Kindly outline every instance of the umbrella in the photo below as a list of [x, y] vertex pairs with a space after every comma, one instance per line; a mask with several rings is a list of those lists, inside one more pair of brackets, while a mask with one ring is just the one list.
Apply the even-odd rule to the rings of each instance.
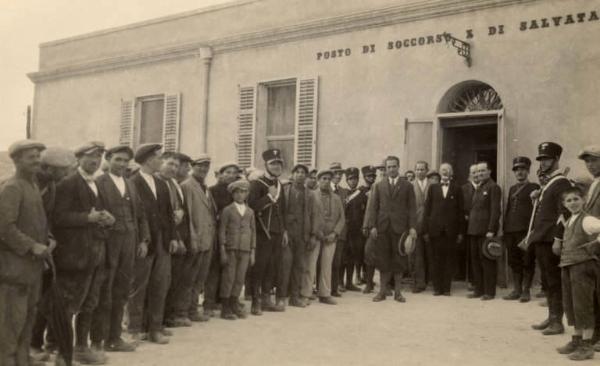
[[71, 324], [71, 320], [68, 314], [63, 293], [57, 284], [56, 277], [56, 271], [53, 259], [50, 257], [48, 263], [52, 271], [52, 283], [43, 296], [43, 303], [45, 307], [44, 313], [47, 319], [49, 329], [51, 329], [56, 339], [59, 354], [64, 359], [66, 366], [72, 366], [73, 350], [73, 330]]

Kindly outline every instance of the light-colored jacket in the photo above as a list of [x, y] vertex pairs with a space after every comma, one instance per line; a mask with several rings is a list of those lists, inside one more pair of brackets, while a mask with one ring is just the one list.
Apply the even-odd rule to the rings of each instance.
[[424, 216], [425, 208], [425, 204], [427, 197], [429, 189], [429, 184], [428, 179], [425, 180], [426, 182], [424, 189], [424, 191], [421, 191], [421, 187], [419, 186], [418, 179], [415, 179], [412, 183], [414, 188], [417, 219], [417, 232], [422, 232]]
[[187, 206], [190, 228], [190, 242], [191, 246], [196, 246], [201, 251], [205, 251], [213, 249], [216, 232], [215, 205], [210, 194], [210, 190], [203, 191], [199, 182], [192, 175], [181, 184], [181, 186]]

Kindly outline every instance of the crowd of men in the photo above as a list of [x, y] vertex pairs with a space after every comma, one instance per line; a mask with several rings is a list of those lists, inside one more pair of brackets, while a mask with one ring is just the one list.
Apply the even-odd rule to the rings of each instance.
[[[143, 144], [134, 151], [126, 145], [106, 149], [104, 143], [91, 141], [72, 152], [60, 147], [49, 148], [31, 139], [14, 143], [9, 150], [17, 172], [0, 187], [0, 361], [3, 366], [44, 364], [60, 342], [49, 313], [63, 310], [74, 326], [74, 360], [82, 364], [106, 364], [106, 352], [133, 352], [141, 341], [167, 345], [171, 332], [168, 328], [192, 326], [192, 322], [205, 322], [218, 313], [227, 320], [243, 319], [249, 313], [240, 299], [243, 288], [251, 304], [249, 312], [258, 317], [265, 311], [285, 312], [286, 306], [305, 308], [313, 301], [333, 306], [344, 291], [374, 292], [374, 270], [379, 270], [380, 287], [372, 301], [379, 302], [391, 296], [399, 303], [406, 302], [401, 286], [411, 282], [413, 293], [423, 292], [432, 283], [434, 296], [450, 296], [452, 280], [461, 276], [473, 283], [469, 298], [487, 301], [496, 298], [498, 260], [507, 249], [515, 289], [503, 299], [530, 302], [530, 292], [537, 260], [548, 304], [548, 318], [533, 327], [548, 335], [564, 333], [563, 312], [574, 329], [573, 341], [557, 350], [575, 360], [592, 358], [600, 336], [598, 293], [600, 267], [598, 263], [600, 219], [600, 146], [588, 147], [579, 155], [594, 178], [587, 195], [558, 168], [562, 147], [550, 141], [538, 145], [538, 184], [529, 180], [532, 161], [524, 156], [514, 157], [512, 169], [518, 182], [509, 188], [508, 201], [503, 205], [501, 188], [493, 181], [489, 164], [483, 161], [470, 166], [469, 182], [461, 186], [453, 179], [453, 167], [447, 163], [432, 171], [424, 160], [416, 163], [415, 170], [401, 175], [399, 158], [389, 155], [381, 165], [345, 168], [333, 162], [328, 169], [316, 170], [300, 164], [292, 167], [290, 181], [280, 179], [284, 169], [281, 151], [273, 148], [263, 152], [264, 171], [242, 170], [236, 163], [226, 163], [216, 170], [217, 183], [209, 188], [206, 182], [211, 170], [211, 159], [206, 153], [193, 159], [183, 153], [163, 152], [160, 144]], [[62, 293], [64, 309], [57, 309], [46, 294], [55, 287]], [[66, 363], [59, 346], [55, 364]], [[131, 341], [121, 335], [125, 325]], [[361, 173], [365, 185], [359, 186]]]

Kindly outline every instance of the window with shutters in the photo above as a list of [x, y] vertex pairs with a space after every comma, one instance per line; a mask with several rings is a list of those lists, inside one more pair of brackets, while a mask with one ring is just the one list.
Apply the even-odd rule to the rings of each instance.
[[282, 151], [284, 162], [284, 169], [288, 174], [294, 165], [300, 163], [310, 166], [315, 166], [316, 142], [317, 103], [317, 78], [309, 79], [298, 79], [294, 78], [263, 83], [252, 86], [240, 87], [240, 109], [238, 117], [238, 163], [242, 166], [261, 165], [263, 151], [270, 148], [276, 148]]
[[162, 94], [157, 95], [139, 97], [133, 100], [121, 100], [121, 107], [120, 130], [119, 143], [123, 145], [127, 145], [135, 148], [141, 144], [150, 143], [162, 143], [165, 151], [179, 151], [180, 127], [181, 94]]

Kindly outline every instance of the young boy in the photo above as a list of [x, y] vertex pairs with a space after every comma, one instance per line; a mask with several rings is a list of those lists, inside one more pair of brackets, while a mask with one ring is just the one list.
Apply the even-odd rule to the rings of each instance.
[[221, 214], [219, 229], [219, 238], [222, 269], [222, 276], [220, 288], [220, 294], [222, 305], [221, 317], [224, 319], [233, 320], [246, 317], [243, 307], [238, 301], [248, 268], [254, 264], [255, 257], [256, 235], [254, 212], [246, 203], [249, 191], [249, 183], [245, 180], [238, 180], [228, 185], [228, 190], [232, 195], [234, 202], [224, 208]]
[[570, 360], [582, 360], [594, 358], [594, 351], [591, 341], [595, 326], [594, 307], [595, 286], [598, 279], [598, 264], [594, 248], [598, 246], [597, 235], [600, 231], [600, 220], [583, 212], [583, 207], [585, 202], [583, 193], [578, 187], [573, 187], [566, 190], [562, 195], [562, 203], [570, 211], [571, 215], [565, 225], [563, 241], [555, 241], [552, 248], [555, 254], [561, 256], [559, 265], [562, 269], [562, 282], [563, 302], [568, 324], [574, 326], [574, 334], [572, 340], [564, 346], [557, 349], [560, 354], [568, 354]]

